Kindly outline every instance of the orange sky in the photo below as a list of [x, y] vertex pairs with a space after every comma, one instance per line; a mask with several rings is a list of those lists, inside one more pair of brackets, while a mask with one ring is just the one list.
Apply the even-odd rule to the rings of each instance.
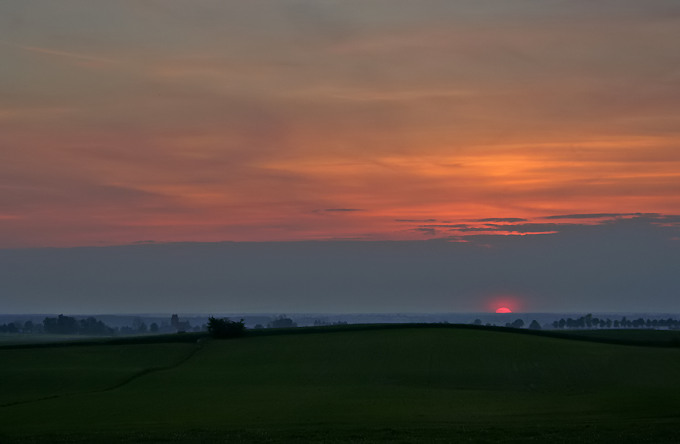
[[422, 230], [423, 221], [452, 225], [487, 218], [521, 218], [536, 222], [553, 215], [579, 213], [680, 213], [680, 5], [670, 1], [534, 2], [362, 1], [201, 1], [194, 3], [150, 1], [88, 2], [66, 0], [56, 3], [4, 2], [0, 11], [0, 248], [121, 244], [142, 241], [254, 241], [353, 238], [370, 239], [418, 239], [452, 235], [451, 231]]

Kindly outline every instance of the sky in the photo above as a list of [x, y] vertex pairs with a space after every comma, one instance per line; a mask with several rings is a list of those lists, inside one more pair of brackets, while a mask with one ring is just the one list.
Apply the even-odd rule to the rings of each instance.
[[[231, 262], [261, 252], [242, 273], [260, 279], [217, 279], [200, 289], [201, 307], [211, 309], [374, 311], [478, 310], [490, 299], [512, 295], [526, 311], [618, 309], [616, 301], [629, 310], [678, 311], [680, 196], [680, 4], [675, 0], [486, 0], [255, 0], [251, 1], [99, 0], [6, 0], [0, 2], [0, 259], [5, 266], [4, 311], [79, 310], [136, 311], [164, 304], [171, 277], [149, 258], [140, 270], [167, 282], [159, 287], [133, 279], [136, 270], [117, 263], [123, 277], [95, 268], [85, 280], [82, 270], [87, 261], [107, 263], [124, 250], [152, 258], [165, 248], [182, 252], [170, 268], [183, 278], [173, 288], [187, 288], [220, 261]], [[404, 260], [356, 285], [337, 284], [388, 251]], [[318, 282], [304, 287], [305, 270], [320, 251], [307, 249], [316, 242], [325, 255], [339, 255], [332, 271], [317, 270]], [[593, 293], [581, 259], [586, 249], [609, 286]], [[269, 254], [289, 257], [291, 279], [284, 285]], [[456, 271], [469, 255], [485, 278]], [[182, 291], [172, 291], [175, 307], [191, 311]], [[412, 264], [411, 247], [423, 252], [423, 261]], [[535, 250], [556, 259], [544, 262], [528, 253]], [[638, 268], [620, 264], [622, 250]], [[201, 256], [212, 242], [220, 254]], [[454, 286], [452, 275], [470, 283]], [[62, 270], [57, 284], [50, 269]], [[573, 267], [576, 283], [565, 277]], [[275, 298], [271, 289], [288, 288]], [[503, 277], [515, 266], [516, 278]], [[135, 298], [120, 295], [127, 288]]]

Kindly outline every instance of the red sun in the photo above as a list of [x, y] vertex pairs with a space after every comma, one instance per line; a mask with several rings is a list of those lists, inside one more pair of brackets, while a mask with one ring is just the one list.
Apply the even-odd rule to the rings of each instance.
[[501, 307], [495, 310], [496, 313], [513, 313], [511, 312], [513, 311], [506, 307]]

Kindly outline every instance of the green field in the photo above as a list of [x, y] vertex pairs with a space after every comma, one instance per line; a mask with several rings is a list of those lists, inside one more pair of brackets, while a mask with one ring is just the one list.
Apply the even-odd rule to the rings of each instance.
[[485, 329], [402, 327], [395, 328], [322, 330], [309, 334], [260, 334], [232, 340], [173, 343], [112, 344], [0, 349], [0, 442], [87, 442], [95, 439], [114, 442], [518, 442], [680, 442], [680, 348], [604, 344]]

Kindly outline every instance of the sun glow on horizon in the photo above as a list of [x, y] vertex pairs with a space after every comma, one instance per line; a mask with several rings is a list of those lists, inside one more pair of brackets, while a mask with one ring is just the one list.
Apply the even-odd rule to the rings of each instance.
[[498, 307], [495, 312], [498, 313], [512, 313], [512, 310], [507, 307]]

